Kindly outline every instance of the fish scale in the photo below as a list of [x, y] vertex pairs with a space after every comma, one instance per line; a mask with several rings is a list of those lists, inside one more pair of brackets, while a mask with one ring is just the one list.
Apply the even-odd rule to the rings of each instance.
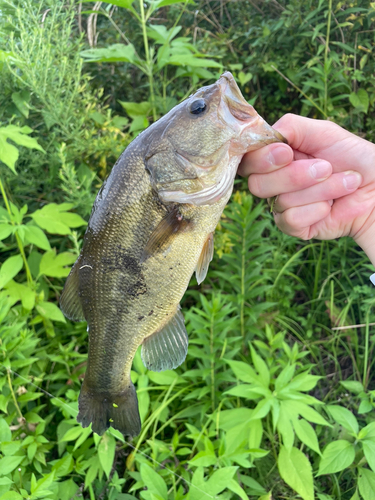
[[227, 72], [214, 84], [200, 89], [137, 137], [122, 154], [101, 188], [95, 201], [84, 239], [82, 250], [66, 282], [60, 301], [61, 307], [66, 316], [75, 321], [86, 320], [88, 324], [89, 344], [87, 369], [79, 398], [79, 420], [85, 428], [91, 423], [93, 431], [101, 434], [111, 425], [126, 435], [135, 437], [140, 431], [141, 426], [135, 389], [130, 378], [131, 365], [138, 347], [142, 345], [141, 357], [148, 369], [162, 370], [175, 368], [183, 362], [187, 352], [188, 338], [179, 304], [195, 269], [199, 283], [203, 280], [212, 257], [213, 233], [232, 191], [237, 167], [244, 153], [272, 142], [279, 142], [284, 139], [267, 124], [244, 99], [231, 74]]

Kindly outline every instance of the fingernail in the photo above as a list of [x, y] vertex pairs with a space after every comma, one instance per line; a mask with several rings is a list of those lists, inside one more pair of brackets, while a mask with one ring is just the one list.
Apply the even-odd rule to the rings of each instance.
[[333, 206], [333, 201], [335, 200], [328, 200], [328, 203], [331, 205], [329, 206]]
[[325, 161], [320, 161], [313, 163], [310, 167], [310, 173], [312, 177], [318, 180], [324, 179], [328, 177], [331, 173], [332, 169], [330, 163], [329, 163]]
[[362, 178], [360, 174], [359, 173], [350, 171], [346, 173], [344, 178], [343, 179], [343, 183], [345, 188], [349, 190], [356, 189], [361, 184]]
[[281, 146], [271, 149], [273, 150], [269, 153], [269, 157], [270, 163], [276, 166], [283, 166], [289, 164], [293, 159], [293, 155], [291, 150], [287, 147], [284, 146], [280, 147]]

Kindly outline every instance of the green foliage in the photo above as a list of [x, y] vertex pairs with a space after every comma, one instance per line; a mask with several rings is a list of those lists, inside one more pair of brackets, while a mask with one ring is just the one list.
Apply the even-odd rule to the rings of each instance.
[[168, 500], [301, 498], [305, 500], [372, 500], [375, 496], [375, 398], [373, 350], [374, 297], [366, 281], [371, 269], [363, 253], [349, 240], [326, 242], [300, 242], [277, 231], [265, 205], [254, 200], [239, 181], [214, 238], [216, 253], [205, 282], [198, 287], [194, 277], [183, 303], [190, 343], [187, 359], [178, 370], [157, 373], [146, 370], [137, 352], [131, 376], [137, 388], [142, 425], [141, 435], [131, 444], [112, 428], [101, 437], [77, 424], [78, 396], [86, 365], [87, 335], [85, 323], [73, 324], [65, 319], [56, 304], [65, 279], [78, 254], [95, 194], [109, 168], [133, 137], [199, 86], [211, 82], [223, 68], [232, 70], [246, 97], [270, 122], [288, 111], [321, 118], [327, 117], [370, 139], [374, 139], [374, 4], [357, 0], [350, 4], [293, 0], [277, 2], [221, 2], [161, 0], [146, 1], [114, 0], [99, 4], [53, 1], [0, 0], [0, 185], [2, 201], [0, 217], [0, 500], [25, 498], [67, 500], [76, 497], [111, 500]]

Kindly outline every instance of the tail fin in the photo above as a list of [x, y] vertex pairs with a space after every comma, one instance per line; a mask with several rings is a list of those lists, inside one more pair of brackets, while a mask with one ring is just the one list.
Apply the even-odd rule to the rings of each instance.
[[107, 392], [94, 391], [89, 388], [83, 382], [79, 399], [79, 413], [76, 420], [81, 423], [83, 427], [88, 427], [92, 422], [92, 430], [101, 436], [110, 426], [120, 431], [124, 436], [135, 437], [140, 433], [141, 427], [137, 396], [134, 385], [130, 382], [128, 386], [121, 392], [114, 394]]

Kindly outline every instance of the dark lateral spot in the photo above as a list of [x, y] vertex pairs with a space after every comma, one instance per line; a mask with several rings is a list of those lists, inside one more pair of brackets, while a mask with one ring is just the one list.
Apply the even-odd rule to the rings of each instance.
[[155, 311], [151, 310], [148, 315], [149, 316], [151, 316], [154, 312]]
[[138, 321], [141, 321], [144, 317], [145, 316], [140, 316], [139, 318], [138, 316]]

